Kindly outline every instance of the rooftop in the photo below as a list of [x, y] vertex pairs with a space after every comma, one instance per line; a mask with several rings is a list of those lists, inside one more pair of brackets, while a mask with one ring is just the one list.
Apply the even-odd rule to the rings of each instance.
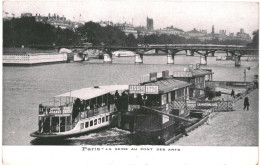
[[159, 87], [159, 93], [165, 93], [179, 89], [185, 87], [190, 86], [191, 84], [186, 82], [173, 79], [164, 79], [166, 80], [161, 80], [153, 82], [146, 83], [145, 85], [158, 85]]

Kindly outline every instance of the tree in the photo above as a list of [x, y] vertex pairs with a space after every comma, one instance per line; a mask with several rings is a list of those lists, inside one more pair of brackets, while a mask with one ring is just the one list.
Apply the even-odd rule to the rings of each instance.
[[253, 32], [253, 37], [252, 42], [247, 45], [248, 47], [257, 48], [258, 50], [259, 46], [259, 30], [257, 30]]

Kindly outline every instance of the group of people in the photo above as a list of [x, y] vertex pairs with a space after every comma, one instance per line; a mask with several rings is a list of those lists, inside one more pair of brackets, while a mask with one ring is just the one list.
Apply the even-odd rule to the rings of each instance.
[[121, 96], [119, 94], [117, 90], [115, 93], [115, 104], [118, 111], [127, 111], [128, 109], [128, 94], [125, 92], [122, 93]]

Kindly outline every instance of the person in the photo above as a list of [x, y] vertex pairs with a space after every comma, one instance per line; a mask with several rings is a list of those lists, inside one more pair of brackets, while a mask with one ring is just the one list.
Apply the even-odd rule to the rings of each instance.
[[164, 138], [159, 137], [161, 136], [158, 136], [157, 141], [157, 145], [165, 145], [165, 141]]
[[119, 92], [118, 94], [118, 90], [116, 90], [115, 95], [116, 99], [119, 99], [120, 97]]
[[233, 89], [232, 89], [231, 93], [231, 97], [235, 98], [235, 93]]
[[183, 124], [181, 122], [180, 129], [180, 133], [184, 134], [185, 136], [189, 136], [188, 135]]
[[148, 96], [144, 94], [143, 96], [142, 94], [142, 99], [143, 101], [142, 100], [144, 107], [146, 105], [147, 97]]
[[208, 117], [206, 124], [209, 125], [210, 125], [212, 116], [212, 112]]
[[247, 95], [244, 100], [244, 111], [246, 107], [247, 109], [248, 111], [249, 109], [249, 104], [250, 106], [249, 101], [249, 99]]
[[258, 81], [256, 79], [254, 82], [254, 89], [258, 89]]

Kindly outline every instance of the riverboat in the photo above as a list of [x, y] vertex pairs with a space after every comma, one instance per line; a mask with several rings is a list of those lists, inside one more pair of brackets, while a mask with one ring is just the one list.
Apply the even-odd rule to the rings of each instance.
[[[76, 90], [59, 95], [54, 97], [54, 105], [44, 105], [40, 104], [39, 106], [38, 123], [39, 129], [30, 134], [31, 137], [42, 138], [65, 138], [87, 133], [87, 132], [91, 132], [101, 128], [111, 126], [116, 119], [117, 115], [117, 109], [114, 95], [116, 91], [122, 92], [128, 89], [128, 85], [110, 85], [106, 86], [98, 86]], [[55, 101], [59, 100], [59, 106]]]

